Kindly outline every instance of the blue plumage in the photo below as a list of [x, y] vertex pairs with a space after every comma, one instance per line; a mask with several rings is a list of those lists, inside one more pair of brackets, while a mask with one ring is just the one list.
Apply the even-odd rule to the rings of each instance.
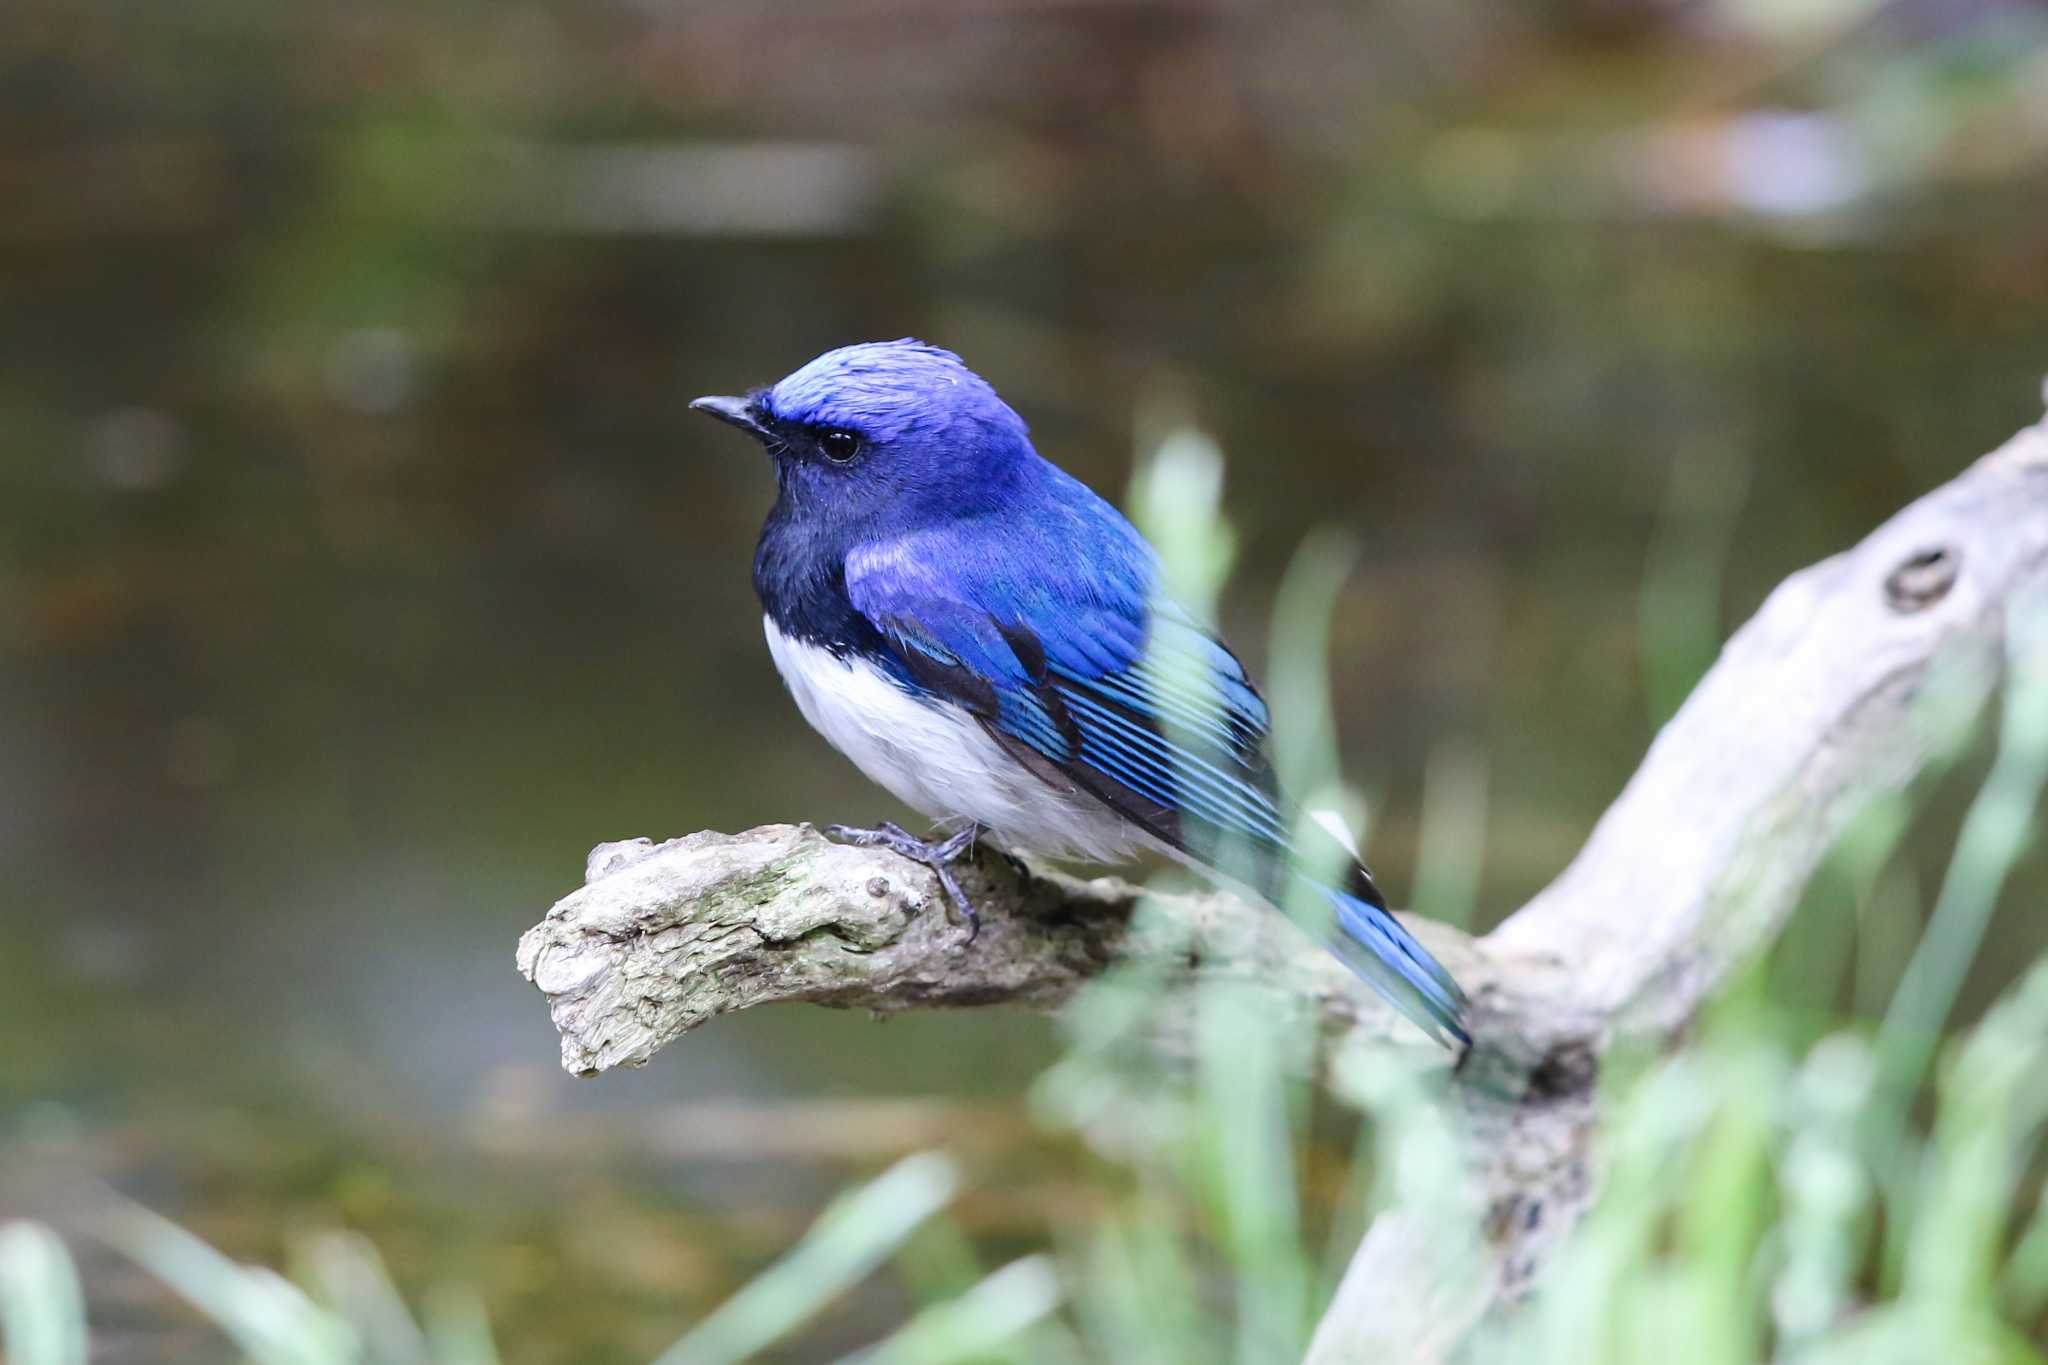
[[[832, 350], [765, 391], [695, 404], [757, 436], [775, 457], [780, 494], [761, 536], [753, 572], [778, 662], [809, 719], [877, 780], [933, 818], [966, 817], [1026, 851], [1080, 850], [1099, 857], [1149, 843], [1219, 870], [1278, 904], [1302, 878], [1296, 826], [1265, 756], [1268, 710], [1233, 652], [1160, 593], [1158, 557], [1127, 520], [1094, 492], [1036, 454], [1020, 417], [951, 352], [902, 340]], [[1352, 859], [1345, 888], [1317, 887], [1340, 930], [1332, 950], [1429, 1033], [1464, 1043], [1465, 1002], [1454, 981], [1389, 913], [1369, 874]]]

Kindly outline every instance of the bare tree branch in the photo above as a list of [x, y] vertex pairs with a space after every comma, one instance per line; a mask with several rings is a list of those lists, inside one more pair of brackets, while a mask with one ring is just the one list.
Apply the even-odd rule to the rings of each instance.
[[[1153, 896], [1155, 914], [1133, 919], [1140, 890], [1115, 878], [1085, 881], [1051, 872], [1023, 876], [998, 857], [984, 853], [959, 875], [982, 912], [978, 935], [951, 917], [930, 871], [887, 850], [832, 843], [807, 825], [775, 825], [731, 835], [705, 832], [657, 845], [645, 839], [602, 845], [591, 853], [585, 886], [561, 900], [520, 942], [518, 967], [545, 992], [562, 1039], [564, 1068], [585, 1075], [643, 1063], [665, 1043], [717, 1015], [768, 1003], [798, 1001], [881, 1012], [1004, 1003], [1053, 1008], [1120, 957], [1157, 958], [1173, 984], [1221, 974], [1253, 981], [1278, 1000], [1318, 1015], [1332, 1033], [1421, 1044], [1421, 1036], [1285, 921], [1226, 895]], [[1489, 977], [1465, 934], [1427, 922], [1418, 929], [1450, 968], [1477, 991]]]
[[[2015, 612], [2038, 609], [2048, 591], [2048, 429], [2037, 425], [1895, 516], [1850, 551], [1791, 576], [1732, 639], [1564, 874], [1474, 947], [1490, 962], [1550, 960], [1555, 970], [1480, 1041], [1506, 1064], [1467, 1066], [1505, 1084], [1462, 1087], [1471, 1189], [1483, 1213], [1494, 1274], [1475, 1285], [1445, 1283], [1431, 1254], [1432, 1229], [1417, 1210], [1394, 1210], [1370, 1228], [1316, 1334], [1308, 1365], [1440, 1361], [1493, 1301], [1521, 1291], [1589, 1202], [1597, 1115], [1592, 1089], [1601, 1055], [1617, 1036], [1668, 1037], [1688, 1023], [1733, 965], [1764, 948], [1793, 908], [1816, 863], [1853, 815], [1877, 795], [1898, 789], [1927, 763], [1939, 730], [1927, 708], [1974, 706], [1992, 686]], [[1513, 1085], [1514, 1066], [1534, 1064], [1523, 1087]]]
[[[1994, 682], [2011, 610], [2048, 592], [2048, 431], [2036, 426], [1904, 510], [1850, 551], [1788, 578], [1730, 643], [1563, 875], [1492, 933], [1477, 941], [1440, 924], [1410, 923], [1475, 998], [1475, 1045], [1451, 1090], [1465, 1123], [1470, 1192], [1484, 1229], [1491, 1275], [1448, 1277], [1423, 1210], [1393, 1209], [1371, 1228], [1316, 1336], [1310, 1365], [1440, 1360], [1490, 1305], [1523, 1289], [1593, 1196], [1594, 1085], [1602, 1057], [1618, 1036], [1668, 1037], [1690, 1021], [1732, 966], [1764, 947], [1791, 911], [1815, 864], [1857, 809], [1920, 771], [1936, 739], [1924, 713], [1929, 697], [1978, 701]], [[1348, 1046], [1420, 1038], [1287, 922], [1220, 895], [1155, 898], [1156, 913], [1133, 917], [1137, 892], [1116, 879], [1022, 878], [996, 858], [983, 858], [963, 877], [984, 913], [978, 938], [950, 920], [929, 872], [887, 851], [833, 845], [805, 826], [768, 826], [733, 836], [705, 833], [655, 846], [644, 839], [595, 849], [583, 885], [520, 940], [518, 966], [548, 997], [568, 1069], [582, 1075], [642, 1062], [681, 1033], [718, 1014], [789, 999], [883, 1011], [1007, 1003], [1053, 1008], [1116, 959], [1156, 959], [1172, 985], [1223, 976], [1256, 984]]]

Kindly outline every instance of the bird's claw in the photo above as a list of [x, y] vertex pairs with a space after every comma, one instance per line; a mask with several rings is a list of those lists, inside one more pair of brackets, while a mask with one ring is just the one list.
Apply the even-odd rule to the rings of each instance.
[[945, 896], [968, 927], [968, 941], [972, 942], [981, 928], [979, 914], [954, 873], [950, 865], [964, 855], [971, 854], [981, 831], [979, 826], [972, 823], [944, 839], [934, 842], [919, 838], [891, 821], [884, 821], [874, 828], [861, 828], [838, 824], [828, 825], [824, 832], [834, 840], [862, 847], [884, 847], [931, 870]]

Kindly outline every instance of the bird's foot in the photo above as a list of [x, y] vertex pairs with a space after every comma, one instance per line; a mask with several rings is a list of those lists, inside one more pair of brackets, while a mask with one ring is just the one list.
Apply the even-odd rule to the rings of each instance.
[[981, 831], [980, 826], [972, 822], [944, 839], [935, 842], [919, 838], [891, 821], [884, 821], [874, 828], [860, 828], [837, 824], [827, 826], [824, 832], [833, 839], [857, 846], [886, 848], [931, 870], [945, 896], [968, 926], [970, 943], [978, 934], [980, 925], [979, 914], [953, 872], [951, 864], [964, 855], [971, 855]]

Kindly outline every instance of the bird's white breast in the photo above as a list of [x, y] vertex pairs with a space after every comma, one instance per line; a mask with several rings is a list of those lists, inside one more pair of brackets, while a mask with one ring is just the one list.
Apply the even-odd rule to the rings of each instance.
[[875, 666], [851, 654], [838, 658], [825, 648], [788, 637], [763, 618], [770, 654], [806, 721], [871, 779], [908, 805], [935, 821], [964, 818], [982, 824], [998, 844], [1023, 852], [1104, 862], [1126, 862], [1147, 839], [1094, 797], [1075, 788], [1055, 786], [1013, 758], [958, 704], [913, 695]]

